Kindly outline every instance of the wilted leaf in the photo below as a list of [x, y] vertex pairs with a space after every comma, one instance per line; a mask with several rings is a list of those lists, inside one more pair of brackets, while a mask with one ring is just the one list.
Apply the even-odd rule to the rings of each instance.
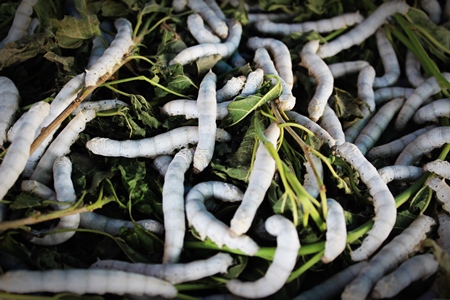
[[66, 57], [60, 56], [52, 52], [46, 52], [48, 53], [44, 54], [44, 58], [48, 59], [49, 61], [54, 62], [60, 63], [63, 67], [65, 71], [71, 71], [74, 65], [74, 57]]
[[51, 25], [56, 29], [55, 37], [59, 46], [62, 48], [67, 48], [71, 49], [79, 47], [85, 40], [97, 35], [100, 35], [100, 23], [96, 15], [87, 15], [85, 19], [77, 19], [71, 16], [64, 16], [64, 19], [60, 20], [54, 19], [50, 20]]

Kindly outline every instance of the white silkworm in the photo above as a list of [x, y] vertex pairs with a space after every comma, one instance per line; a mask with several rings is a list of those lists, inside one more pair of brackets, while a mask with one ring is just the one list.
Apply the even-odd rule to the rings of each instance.
[[9, 42], [13, 42], [18, 40], [28, 35], [28, 28], [31, 21], [31, 16], [33, 13], [33, 7], [39, 0], [22, 0], [17, 9], [14, 16], [13, 22], [9, 30], [7, 35], [0, 43], [0, 49], [4, 48]]
[[101, 77], [112, 72], [115, 65], [119, 64], [124, 56], [134, 47], [134, 43], [132, 39], [133, 30], [131, 22], [124, 18], [119, 18], [114, 21], [114, 24], [117, 30], [117, 33], [114, 39], [111, 43], [109, 47], [105, 50], [103, 54], [90, 68], [86, 70], [85, 83], [85, 87], [95, 86]]
[[53, 141], [47, 149], [42, 157], [39, 161], [30, 179], [46, 184], [51, 180], [52, 174], [52, 167], [56, 158], [70, 153], [70, 147], [78, 138], [80, 132], [84, 130], [87, 123], [96, 117], [95, 111], [91, 110], [86, 110], [78, 113], [66, 126]]
[[174, 12], [178, 13], [181, 12], [186, 9], [187, 5], [187, 0], [172, 0], [172, 4], [171, 5], [174, 11]]
[[425, 80], [421, 73], [421, 65], [420, 61], [411, 50], [407, 49], [407, 51], [405, 61], [405, 72], [408, 82], [415, 88], [422, 84]]
[[266, 20], [274, 21], [275, 22], [279, 22], [283, 21], [285, 22], [291, 20], [294, 16], [293, 14], [285, 13], [278, 13], [280, 12], [275, 13], [271, 13], [253, 12], [249, 12], [248, 15], [248, 24], [253, 24], [259, 21]]
[[321, 159], [314, 154], [310, 153], [309, 158], [310, 156], [311, 160], [307, 160], [304, 164], [306, 171], [304, 175], [304, 179], [303, 186], [306, 191], [314, 198], [318, 196], [320, 191], [320, 187], [316, 175], [313, 170], [313, 165], [315, 169], [320, 180], [323, 181], [323, 176], [324, 176], [322, 163]]
[[174, 298], [177, 294], [177, 290], [173, 285], [166, 281], [154, 277], [114, 270], [86, 269], [68, 269], [66, 270], [26, 271], [10, 271], [0, 276], [0, 290], [10, 293], [21, 293], [50, 292], [54, 293], [67, 292], [78, 294], [111, 294], [122, 295], [126, 294], [155, 296], [159, 295], [168, 298]]
[[319, 33], [324, 33], [346, 28], [354, 25], [361, 22], [364, 18], [359, 12], [352, 12], [350, 13], [346, 13], [327, 19], [323, 19], [316, 21], [311, 21], [299, 23], [276, 23], [271, 21], [267, 19], [255, 22], [255, 26], [257, 30], [263, 33], [277, 35], [288, 35], [292, 33], [315, 31]]
[[374, 35], [376, 35], [377, 47], [379, 53], [385, 73], [383, 76], [374, 78], [373, 87], [375, 88], [391, 86], [392, 84], [396, 83], [400, 75], [401, 71], [400, 67], [395, 50], [387, 37], [385, 32], [383, 28], [379, 28]]
[[418, 255], [408, 259], [404, 262], [395, 270], [391, 273], [381, 278], [375, 285], [371, 293], [372, 299], [381, 299], [394, 297], [400, 292], [414, 282], [426, 279], [437, 272], [439, 265], [438, 261], [434, 257], [434, 255], [430, 253], [425, 253], [427, 254]]
[[424, 133], [431, 129], [436, 127], [435, 125], [431, 125], [417, 130], [390, 142], [373, 148], [367, 153], [366, 157], [370, 160], [377, 158], [387, 157], [399, 154], [404, 148], [419, 136]]
[[440, 247], [444, 250], [450, 255], [450, 216], [446, 213], [439, 213], [438, 216], [438, 222], [439, 226], [437, 230], [439, 237], [436, 241]]
[[20, 97], [19, 92], [13, 81], [6, 77], [0, 75], [0, 145], [1, 147], [6, 140], [7, 131], [13, 122], [17, 111], [19, 109], [19, 105]]
[[[87, 142], [86, 145], [87, 149], [98, 155], [116, 157], [126, 157], [130, 158], [139, 157], [146, 157], [153, 158], [159, 155], [166, 154], [173, 154], [176, 149], [186, 147], [190, 144], [197, 144], [199, 137], [198, 130], [198, 126], [186, 126], [182, 127], [179, 127], [153, 137], [136, 140], [125, 140], [121, 141], [104, 138], [94, 138]], [[232, 138], [225, 130], [217, 128], [216, 133], [216, 141], [228, 141]]]
[[162, 203], [164, 218], [165, 235], [164, 250], [162, 262], [164, 263], [176, 263], [179, 259], [182, 250], [185, 232], [185, 220], [184, 197], [184, 182], [185, 174], [192, 162], [192, 158], [193, 154], [191, 149], [184, 148], [177, 152], [170, 164], [164, 177], [164, 182], [162, 194]]
[[335, 144], [341, 144], [345, 142], [345, 134], [343, 130], [342, 125], [334, 110], [326, 103], [324, 111], [320, 119], [319, 125], [325, 130], [326, 130], [333, 139], [335, 141], [333, 145], [329, 143], [330, 147], [334, 145]]
[[[161, 113], [166, 114], [164, 115], [171, 116], [184, 115], [188, 119], [197, 119], [199, 114], [197, 100], [179, 99], [175, 99], [177, 100], [172, 100], [168, 102], [161, 107]], [[229, 113], [227, 108], [231, 101], [225, 101], [217, 104], [216, 120], [221, 120], [228, 116]]]
[[89, 60], [86, 66], [87, 69], [91, 68], [94, 63], [102, 56], [104, 52], [111, 43], [114, 38], [113, 36], [106, 32], [111, 31], [109, 32], [113, 31], [112, 29], [112, 25], [111, 23], [107, 21], [103, 21], [100, 25], [101, 33], [100, 32], [100, 37], [97, 36], [93, 39], [92, 44]]
[[187, 25], [188, 29], [192, 36], [196, 39], [199, 44], [206, 43], [220, 43], [221, 41], [219, 37], [214, 34], [206, 28], [202, 17], [198, 14], [194, 13], [195, 14], [190, 14], [187, 19]]
[[244, 85], [246, 80], [246, 76], [240, 75], [242, 76], [233, 77], [226, 82], [224, 86], [220, 89], [216, 91], [216, 97], [217, 103], [220, 103], [224, 101], [232, 99], [234, 96], [238, 95], [240, 90], [242, 89]]
[[450, 212], [450, 187], [445, 181], [445, 179], [441, 179], [436, 177], [431, 177], [426, 180], [425, 185], [431, 188], [436, 193], [436, 197], [441, 204], [442, 204], [442, 208], [448, 212]]
[[319, 47], [319, 40], [313, 40], [304, 45], [300, 53], [301, 61], [300, 65], [306, 68], [309, 74], [313, 76], [317, 84], [315, 92], [308, 105], [309, 118], [316, 122], [322, 115], [329, 98], [334, 90], [334, 79], [332, 74], [327, 65], [316, 53]]
[[391, 121], [395, 115], [400, 109], [404, 102], [404, 98], [395, 98], [384, 105], [377, 111], [362, 130], [353, 143], [361, 150], [364, 156], [373, 146], [379, 139], [388, 126]]
[[199, 137], [197, 146], [194, 153], [193, 161], [193, 165], [195, 172], [201, 172], [208, 166], [213, 156], [215, 145], [215, 133], [217, 128], [216, 119], [217, 112], [216, 89], [216, 85], [217, 77], [215, 73], [210, 70], [204, 77], [200, 85], [197, 98], [198, 118], [198, 133]]
[[208, 237], [221, 248], [224, 244], [231, 249], [238, 249], [249, 256], [253, 256], [259, 249], [258, 245], [247, 235], [236, 235], [232, 233], [229, 227], [214, 217], [211, 213], [207, 211], [204, 203], [205, 199], [214, 198], [229, 202], [241, 201], [243, 197], [243, 193], [234, 185], [227, 183], [212, 181], [210, 182], [203, 182], [195, 185], [188, 193], [185, 198], [186, 214], [188, 221], [190, 227], [194, 227], [203, 241]]
[[442, 10], [440, 3], [436, 0], [420, 0], [420, 5], [422, 9], [426, 12], [429, 18], [433, 23], [438, 24], [439, 24], [441, 20]]
[[374, 285], [382, 276], [396, 267], [400, 263], [406, 260], [412, 254], [417, 251], [420, 243], [426, 238], [426, 234], [435, 223], [434, 219], [421, 213], [403, 232], [396, 236], [370, 259], [369, 263], [359, 274], [356, 278], [347, 285], [344, 291], [341, 295], [341, 299], [345, 300], [352, 299], [365, 299]]
[[[441, 91], [441, 89], [435, 77], [433, 76], [424, 81], [422, 84], [417, 87], [414, 91], [407, 99], [400, 111], [396, 119], [395, 125], [396, 129], [400, 130], [404, 128], [409, 120], [413, 117], [414, 114], [421, 105], [431, 96], [436, 94]], [[441, 74], [446, 78], [444, 79], [450, 80], [450, 73], [444, 72]]]
[[155, 157], [152, 164], [155, 169], [161, 174], [159, 175], [165, 176], [168, 167], [173, 158], [172, 156], [168, 155], [159, 155]]
[[218, 273], [226, 273], [229, 266], [231, 266], [233, 262], [233, 258], [228, 253], [218, 253], [209, 258], [190, 262], [189, 263], [159, 264], [132, 263], [123, 261], [113, 260], [101, 260], [91, 265], [90, 269], [107, 269], [118, 270], [132, 273], [136, 273], [148, 276], [153, 276], [167, 281], [172, 284], [178, 284], [186, 282], [193, 281], [214, 275]]
[[[241, 203], [230, 222], [230, 229], [238, 235], [242, 234], [248, 231], [255, 216], [257, 210], [264, 198], [267, 191], [271, 184], [276, 168], [276, 164], [274, 159], [270, 154], [263, 143], [260, 140], [255, 156], [255, 158], [252, 170], [248, 180], [248, 185]], [[268, 141], [276, 148], [277, 140], [280, 134], [280, 129], [274, 121], [265, 130], [264, 134]]]
[[450, 117], [450, 98], [442, 98], [444, 99], [439, 99], [432, 102], [423, 106], [417, 110], [413, 116], [413, 120], [415, 123], [422, 124], [427, 122], [431, 122], [438, 123], [440, 117]]
[[385, 183], [388, 183], [395, 180], [408, 181], [414, 181], [419, 179], [424, 173], [424, 169], [420, 167], [412, 166], [392, 165], [390, 166], [386, 166], [379, 169], [378, 168], [378, 172]]
[[185, 65], [190, 63], [202, 57], [218, 54], [224, 59], [232, 55], [237, 49], [239, 45], [241, 39], [242, 31], [242, 24], [232, 18], [229, 22], [230, 31], [228, 37], [224, 43], [207, 43], [195, 45], [187, 48], [178, 53], [169, 63], [169, 65], [178, 64]]
[[146, 230], [155, 234], [159, 236], [163, 235], [164, 231], [164, 226], [159, 222], [154, 220], [148, 219], [140, 220], [134, 222], [120, 219], [116, 219], [112, 218], [93, 212], [85, 212], [80, 214], [80, 227], [90, 229], [107, 233], [111, 235], [116, 236], [120, 234], [121, 228], [135, 228], [135, 223], [139, 224]]
[[120, 106], [128, 107], [130, 105], [129, 104], [120, 100], [116, 99], [106, 99], [108, 100], [89, 101], [85, 101], [81, 102], [79, 106], [70, 114], [75, 115], [76, 115], [82, 110], [92, 110], [96, 112], [114, 109]]
[[344, 211], [340, 203], [335, 200], [331, 198], [327, 198], [327, 205], [326, 226], [327, 224], [326, 239], [324, 253], [321, 259], [323, 263], [330, 263], [344, 251], [346, 247], [347, 232]]
[[0, 166], [0, 176], [2, 179], [0, 182], [0, 199], [4, 198], [8, 191], [15, 183], [24, 169], [30, 153], [30, 147], [34, 139], [34, 133], [41, 123], [49, 111], [49, 104], [44, 102], [38, 102], [33, 104], [18, 129], [18, 135], [10, 145]]
[[369, 65], [368, 61], [358, 60], [357, 61], [353, 61], [339, 62], [331, 64], [328, 65], [328, 67], [334, 78], [334, 79], [353, 73], [359, 72], [365, 67]]
[[359, 173], [361, 180], [365, 183], [369, 190], [374, 207], [375, 216], [373, 220], [374, 222], [372, 229], [367, 232], [367, 236], [362, 242], [361, 246], [355, 250], [351, 252], [351, 257], [353, 261], [358, 261], [366, 259], [375, 252], [389, 235], [396, 221], [396, 207], [394, 197], [374, 166], [368, 161], [357, 147], [351, 143], [346, 142], [341, 145], [336, 145], [335, 150], [336, 154], [341, 157], [351, 165]]
[[221, 8], [216, 1], [217, 0], [204, 0], [207, 5], [213, 10], [217, 17], [218, 18], [223, 21], [226, 21], [226, 17]]
[[297, 231], [295, 225], [288, 219], [280, 215], [273, 215], [266, 220], [265, 227], [270, 234], [277, 237], [277, 245], [272, 263], [267, 270], [264, 276], [257, 280], [252, 282], [244, 282], [234, 279], [227, 282], [226, 286], [231, 293], [239, 296], [253, 299], [257, 298], [259, 299], [273, 294], [283, 287], [296, 264], [300, 243]]
[[410, 7], [406, 2], [400, 1], [390, 1], [382, 4], [370, 15], [348, 32], [339, 36], [339, 37], [321, 46], [317, 53], [320, 57], [324, 58], [333, 56], [343, 50], [359, 44], [375, 33], [377, 29], [381, 27], [388, 17], [396, 13], [406, 14]]
[[439, 127], [433, 128], [420, 135], [409, 144], [401, 151], [394, 164], [401, 165], [412, 165], [418, 161], [419, 161], [422, 156], [431, 152], [433, 149], [441, 147], [447, 143], [450, 143], [450, 127], [446, 126]]
[[395, 98], [406, 98], [410, 96], [414, 91], [414, 88], [409, 88], [396, 86], [394, 87], [388, 87], [376, 89], [374, 92], [374, 97], [376, 105], [378, 105], [384, 102], [391, 100]]
[[256, 93], [257, 91], [261, 86], [264, 80], [264, 70], [260, 68], [257, 68], [257, 69], [249, 73], [246, 80], [243, 88], [240, 94], [240, 96], [246, 96], [251, 95]]
[[47, 186], [37, 181], [33, 180], [23, 180], [21, 184], [21, 189], [23, 192], [27, 192], [37, 196], [42, 199], [51, 200], [56, 200], [56, 194], [54, 190], [53, 190]]
[[229, 33], [229, 29], [225, 21], [218, 16], [216, 12], [207, 4], [202, 0], [188, 0], [187, 6], [192, 9], [195, 13], [199, 14], [208, 24], [217, 35], [222, 39], [226, 39]]
[[427, 163], [426, 162], [423, 166], [423, 170], [426, 171], [431, 172], [437, 175], [446, 179], [450, 179], [450, 162], [444, 160], [438, 159], [435, 160]]

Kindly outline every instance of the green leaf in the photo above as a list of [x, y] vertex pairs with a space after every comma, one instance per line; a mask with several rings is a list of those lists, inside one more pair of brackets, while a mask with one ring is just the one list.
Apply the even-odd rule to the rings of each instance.
[[211, 162], [212, 172], [221, 178], [225, 180], [229, 178], [230, 178], [246, 182], [249, 170], [249, 168], [247, 167], [234, 168], [225, 166], [223, 165], [215, 164]]
[[37, 197], [31, 195], [27, 193], [21, 193], [9, 206], [10, 209], [15, 210], [27, 208], [40, 207], [42, 206], [43, 200]]
[[71, 49], [78, 48], [85, 40], [97, 35], [100, 35], [100, 29], [99, 27], [100, 23], [96, 15], [92, 15], [92, 14], [83, 19], [77, 19], [71, 16], [64, 16], [64, 19], [61, 20], [53, 19], [50, 20], [52, 27], [56, 29], [55, 37], [59, 46], [62, 48], [67, 48]]
[[230, 167], [248, 166], [250, 165], [255, 143], [256, 143], [254, 122], [250, 122], [250, 125], [244, 135], [239, 147], [232, 157], [229, 161]]
[[152, 107], [142, 95], [131, 95], [130, 98], [134, 109], [134, 113], [136, 113], [138, 119], [142, 121], [143, 124], [151, 128], [158, 128], [161, 124], [158, 119], [154, 116], [153, 108]]

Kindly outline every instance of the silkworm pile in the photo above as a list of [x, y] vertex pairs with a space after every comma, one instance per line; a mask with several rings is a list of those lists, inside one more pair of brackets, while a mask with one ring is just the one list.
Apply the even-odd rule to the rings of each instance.
[[135, 299], [148, 296], [183, 299], [412, 299], [449, 298], [450, 150], [450, 1], [343, 1], [211, 0], [72, 0], [60, 1], [24, 0], [0, 2], [0, 281], [0, 299], [57, 299], [66, 297], [93, 299]]

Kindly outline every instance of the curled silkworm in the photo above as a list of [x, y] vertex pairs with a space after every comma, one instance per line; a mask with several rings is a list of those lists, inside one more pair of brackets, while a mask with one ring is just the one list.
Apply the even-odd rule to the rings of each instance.
[[374, 222], [372, 229], [367, 232], [367, 236], [362, 242], [361, 246], [351, 253], [351, 257], [353, 261], [358, 261], [366, 259], [375, 252], [389, 235], [396, 221], [396, 207], [394, 197], [374, 166], [367, 160], [361, 152], [354, 144], [346, 142], [341, 145], [336, 145], [335, 150], [336, 154], [352, 165], [359, 174], [362, 180], [368, 188], [371, 196], [374, 207], [375, 216], [373, 220]]
[[359, 72], [365, 67], [369, 65], [370, 64], [366, 61], [362, 60], [356, 60], [358, 61], [353, 61], [339, 62], [327, 65], [329, 69], [335, 79], [344, 76], [348, 74]]
[[188, 0], [187, 4], [193, 11], [201, 16], [208, 24], [215, 33], [222, 39], [227, 38], [229, 29], [226, 23], [222, 17], [221, 19], [214, 10], [207, 4], [202, 0]]
[[7, 131], [13, 122], [17, 111], [19, 107], [20, 96], [18, 90], [13, 81], [6, 77], [0, 75], [0, 147], [6, 140]]
[[204, 203], [205, 199], [214, 198], [229, 202], [241, 201], [243, 197], [243, 193], [234, 185], [227, 183], [211, 181], [197, 184], [188, 192], [185, 198], [186, 214], [188, 220], [189, 226], [194, 227], [202, 240], [209, 238], [221, 248], [224, 244], [231, 249], [239, 249], [244, 253], [251, 256], [255, 254], [259, 248], [257, 244], [247, 235], [242, 235], [238, 236], [232, 233], [229, 227], [219, 220], [214, 217], [211, 213], [207, 211]]
[[90, 269], [100, 269], [117, 270], [141, 274], [158, 278], [165, 280], [173, 284], [178, 284], [196, 280], [215, 275], [218, 273], [226, 273], [229, 266], [233, 263], [233, 259], [229, 254], [223, 253], [218, 253], [207, 259], [198, 260], [187, 263], [159, 264], [132, 263], [123, 261], [113, 260], [101, 260], [91, 265]]
[[[239, 235], [248, 231], [255, 216], [257, 210], [264, 198], [267, 191], [271, 184], [276, 168], [276, 164], [274, 159], [270, 154], [263, 143], [260, 140], [255, 156], [255, 158], [252, 170], [248, 180], [248, 185], [241, 203], [230, 222], [232, 231]], [[264, 134], [268, 141], [276, 148], [277, 140], [280, 134], [280, 129], [274, 121], [265, 130]]]
[[326, 223], [327, 227], [326, 236], [325, 248], [324, 253], [321, 259], [323, 263], [329, 263], [332, 261], [344, 251], [346, 247], [347, 232], [344, 211], [340, 203], [335, 200], [331, 198], [327, 198], [327, 208]]
[[348, 32], [325, 44], [320, 47], [317, 53], [322, 58], [333, 56], [343, 50], [359, 44], [375, 33], [377, 29], [381, 27], [388, 17], [396, 13], [406, 14], [410, 7], [406, 2], [400, 1], [390, 1], [382, 4], [370, 15], [355, 27]]
[[413, 116], [413, 120], [415, 123], [422, 124], [427, 122], [431, 122], [438, 123], [440, 117], [450, 117], [450, 98], [444, 98], [442, 99], [435, 100], [430, 103], [423, 106], [417, 110]]
[[[153, 158], [159, 155], [166, 154], [173, 154], [175, 150], [188, 146], [190, 144], [197, 144], [199, 137], [197, 126], [185, 126], [183, 127], [179, 127], [153, 137], [136, 140], [125, 140], [121, 141], [104, 138], [94, 138], [86, 143], [86, 147], [95, 154], [105, 156], [134, 158], [135, 157], [148, 157]], [[232, 138], [225, 130], [217, 128], [216, 133], [216, 141], [228, 141]]]
[[214, 34], [206, 28], [202, 17], [198, 14], [194, 13], [189, 15], [187, 21], [187, 26], [189, 31], [199, 44], [206, 43], [220, 43], [221, 41], [219, 37]]
[[177, 294], [177, 290], [173, 285], [166, 281], [150, 276], [139, 274], [113, 270], [87, 269], [69, 269], [66, 270], [26, 271], [10, 271], [0, 276], [0, 290], [10, 293], [23, 293], [46, 292], [58, 293], [61, 292], [69, 292], [81, 295], [84, 294], [104, 294], [106, 293], [120, 295], [128, 294], [154, 296], [160, 295], [166, 298], [174, 298]]
[[226, 286], [231, 293], [238, 296], [255, 299], [259, 299], [273, 294], [283, 287], [291, 272], [295, 266], [297, 260], [298, 252], [301, 246], [296, 228], [292, 222], [281, 215], [273, 215], [266, 220], [266, 228], [269, 233], [277, 237], [277, 246], [272, 263], [267, 270], [264, 276], [257, 280], [252, 282], [245, 282], [235, 279], [228, 281]]
[[[168, 116], [184, 115], [188, 119], [197, 119], [199, 114], [198, 106], [197, 104], [197, 100], [179, 99], [175, 99], [177, 100], [172, 100], [168, 102], [161, 107], [161, 113], [162, 113]], [[231, 101], [225, 101], [217, 104], [216, 120], [221, 120], [225, 118], [229, 113], [227, 107]]]
[[220, 103], [224, 101], [229, 100], [238, 95], [240, 90], [242, 89], [244, 85], [246, 80], [246, 76], [240, 75], [242, 76], [233, 77], [226, 82], [224, 86], [220, 89], [216, 91], [216, 99], [218, 103]]
[[390, 166], [386, 166], [379, 169], [378, 168], [378, 172], [386, 184], [395, 180], [406, 181], [414, 181], [419, 179], [424, 173], [424, 169], [420, 167], [412, 166], [392, 165]]
[[420, 0], [420, 5], [422, 9], [426, 12], [429, 18], [433, 23], [438, 24], [439, 24], [441, 20], [442, 10], [440, 3], [436, 0]]
[[399, 264], [407, 259], [411, 255], [417, 251], [420, 243], [425, 239], [427, 233], [435, 223], [434, 219], [421, 213], [403, 232], [393, 238], [389, 243], [384, 246], [370, 259], [369, 263], [359, 274], [356, 278], [347, 285], [340, 298], [345, 300], [352, 299], [365, 299], [374, 285], [383, 275], [392, 270]]
[[374, 88], [384, 87], [389, 86], [397, 82], [401, 72], [400, 66], [394, 49], [386, 34], [382, 28], [380, 28], [375, 32], [377, 43], [377, 47], [384, 69], [385, 73], [383, 76], [375, 78], [373, 85]]
[[431, 177], [426, 180], [425, 185], [431, 188], [436, 193], [436, 197], [441, 204], [442, 204], [442, 208], [448, 212], [450, 212], [450, 186], [446, 183], [444, 179], [442, 179], [435, 177]]
[[420, 61], [411, 50], [407, 49], [407, 51], [405, 61], [405, 72], [408, 82], [415, 88], [422, 84], [425, 80], [421, 73], [421, 65]]
[[316, 174], [313, 170], [313, 166], [314, 167], [320, 180], [323, 181], [323, 176], [324, 176], [322, 163], [321, 159], [314, 154], [310, 153], [309, 158], [310, 156], [311, 160], [307, 160], [304, 164], [306, 171], [304, 175], [304, 179], [303, 186], [306, 191], [314, 198], [315, 198], [319, 195], [320, 189], [319, 183]]
[[76, 115], [82, 110], [92, 110], [96, 112], [114, 109], [120, 106], [124, 106], [125, 107], [129, 106], [129, 104], [120, 100], [116, 99], [106, 99], [108, 100], [88, 101], [83, 101], [72, 113], [72, 115]]
[[402, 263], [398, 268], [389, 274], [381, 278], [375, 285], [371, 293], [372, 299], [381, 299], [394, 297], [400, 292], [412, 283], [417, 281], [426, 279], [437, 272], [439, 265], [438, 261], [434, 257], [434, 255], [430, 253], [425, 253], [427, 254], [418, 255], [411, 258]]
[[434, 160], [423, 165], [423, 170], [426, 171], [434, 173], [439, 176], [448, 179], [450, 179], [450, 162], [439, 159]]
[[313, 76], [317, 84], [315, 92], [308, 105], [309, 118], [316, 122], [322, 115], [329, 98], [333, 92], [334, 86], [334, 79], [332, 74], [327, 65], [316, 53], [319, 47], [319, 40], [313, 40], [304, 45], [300, 53], [301, 61], [300, 65], [306, 68], [309, 74]]
[[242, 96], [246, 96], [250, 95], [255, 94], [262, 84], [264, 79], [264, 73], [263, 69], [259, 68], [257, 68], [257, 69], [249, 73], [246, 80], [243, 88], [240, 94]]
[[168, 155], [159, 155], [154, 158], [152, 165], [159, 173], [160, 175], [165, 176], [168, 167], [173, 158], [172, 156]]
[[414, 88], [411, 88], [395, 86], [396, 87], [387, 87], [376, 89], [374, 92], [374, 97], [376, 105], [378, 105], [384, 102], [386, 102], [395, 98], [406, 98], [410, 96], [414, 91]]
[[17, 9], [14, 16], [13, 22], [9, 30], [7, 35], [0, 43], [0, 49], [4, 48], [5, 45], [10, 42], [16, 41], [28, 35], [28, 28], [31, 21], [31, 16], [33, 13], [33, 7], [39, 0], [22, 0]]
[[343, 130], [342, 125], [334, 110], [327, 104], [326, 103], [324, 111], [320, 119], [319, 125], [326, 131], [328, 132], [335, 142], [333, 145], [329, 144], [331, 148], [334, 144], [341, 144], [345, 142], [345, 134]]

